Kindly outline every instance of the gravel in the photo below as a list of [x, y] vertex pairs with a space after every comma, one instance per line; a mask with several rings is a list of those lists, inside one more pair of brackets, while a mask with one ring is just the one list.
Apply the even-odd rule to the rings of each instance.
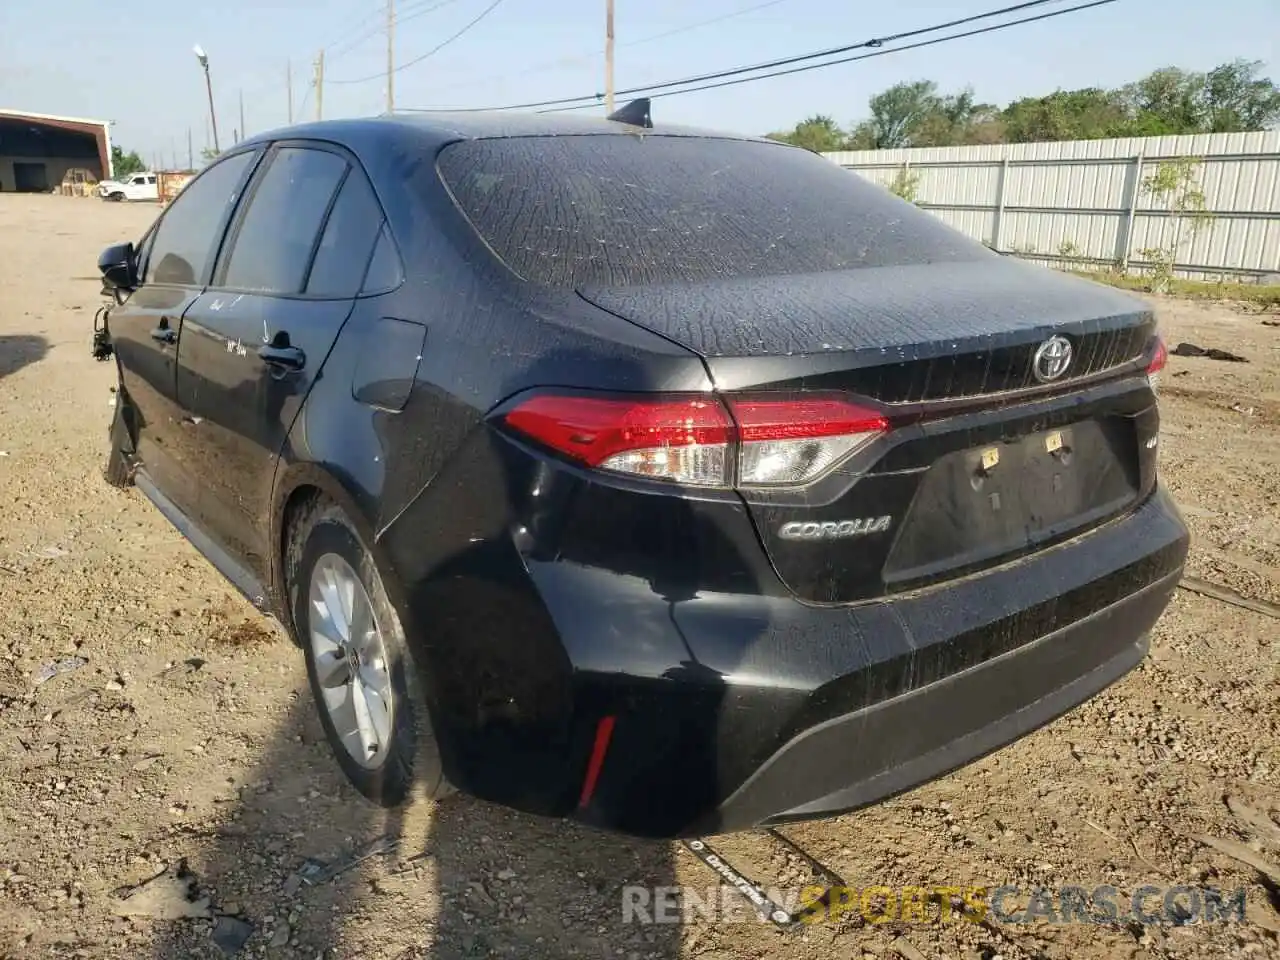
[[[1114, 885], [1127, 895], [1148, 882], [1246, 889], [1249, 921], [1175, 926], [865, 922], [855, 914], [785, 936], [756, 922], [623, 923], [623, 887], [681, 884], [706, 892], [713, 875], [678, 846], [619, 839], [458, 798], [389, 812], [366, 804], [344, 783], [322, 739], [296, 649], [234, 593], [151, 507], [101, 481], [113, 370], [89, 357], [96, 254], [107, 243], [142, 236], [154, 207], [3, 193], [0, 197], [0, 254], [11, 280], [0, 302], [0, 589], [0, 956], [387, 958], [514, 957], [887, 958], [901, 957], [904, 944], [930, 960], [1279, 957], [1277, 895], [1228, 851], [1261, 840], [1225, 803], [1226, 796], [1273, 820], [1280, 810], [1280, 629], [1267, 617], [1182, 591], [1155, 630], [1150, 659], [1114, 688], [1032, 736], [940, 781], [853, 816], [788, 828], [789, 836], [855, 886]], [[1168, 338], [1241, 353], [1248, 365], [1173, 356], [1163, 379], [1162, 471], [1195, 534], [1191, 572], [1253, 598], [1280, 603], [1280, 330], [1225, 307], [1156, 299]], [[762, 837], [717, 838], [716, 847], [766, 885], [809, 882], [803, 861], [777, 855]], [[184, 860], [193, 886], [170, 885], [154, 910], [200, 917], [118, 916], [118, 891], [149, 880]], [[315, 885], [298, 881], [305, 864], [332, 866], [387, 834], [395, 847]]]

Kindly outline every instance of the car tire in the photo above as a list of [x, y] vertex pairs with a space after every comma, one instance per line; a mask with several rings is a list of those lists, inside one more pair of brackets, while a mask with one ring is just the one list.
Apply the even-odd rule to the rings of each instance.
[[[294, 514], [290, 523], [285, 558], [286, 587], [295, 638], [304, 653], [313, 699], [327, 740], [346, 777], [365, 798], [382, 807], [399, 806], [417, 789], [429, 800], [449, 793], [418, 668], [408, 646], [398, 614], [389, 599], [376, 564], [349, 517], [330, 499], [316, 498]], [[368, 603], [367, 619], [371, 614], [373, 641], [351, 635], [360, 631], [338, 621], [353, 619], [351, 606]], [[337, 597], [340, 614], [327, 616]], [[363, 703], [365, 725], [362, 721], [358, 700]], [[377, 747], [364, 752], [370, 742], [377, 742]]]
[[105, 480], [113, 487], [124, 489], [134, 485], [134, 465], [127, 451], [128, 433], [125, 425], [123, 408], [124, 402], [122, 391], [116, 390], [116, 406], [109, 434], [109, 450], [103, 472]]
[[121, 192], [114, 192], [109, 194], [107, 200], [114, 202], [120, 202], [125, 199], [125, 195]]

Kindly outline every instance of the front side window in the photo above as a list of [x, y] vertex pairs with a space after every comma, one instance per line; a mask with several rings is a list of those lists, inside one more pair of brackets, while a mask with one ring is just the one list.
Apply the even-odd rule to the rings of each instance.
[[437, 170], [472, 225], [505, 263], [528, 281], [562, 287], [674, 283], [795, 274], [980, 258], [986, 254], [981, 246], [859, 176], [807, 151], [777, 144], [704, 137], [599, 135], [591, 136], [523, 137], [455, 142], [441, 151]]
[[225, 220], [233, 206], [256, 153], [249, 151], [230, 156], [216, 162], [184, 188], [167, 209], [154, 232], [147, 255], [144, 283], [195, 285], [203, 282], [211, 265]]
[[227, 289], [284, 295], [301, 294], [310, 260], [331, 203], [349, 167], [346, 159], [325, 150], [289, 147], [277, 151], [248, 200], [248, 208], [229, 242], [230, 251], [214, 283]]

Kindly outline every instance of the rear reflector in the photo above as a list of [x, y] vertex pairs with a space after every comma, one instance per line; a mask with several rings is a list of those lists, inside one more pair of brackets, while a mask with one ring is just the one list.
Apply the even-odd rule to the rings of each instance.
[[615, 716], [604, 716], [598, 723], [592, 750], [580, 794], [579, 808], [586, 808], [594, 795], [604, 760], [608, 750], [615, 723]]
[[834, 396], [808, 396], [791, 399], [765, 398], [730, 398], [727, 406], [707, 395], [610, 398], [542, 394], [526, 400], [504, 416], [505, 423], [527, 437], [589, 467], [684, 484], [716, 487], [797, 485], [810, 482], [887, 430], [888, 421], [879, 413]]

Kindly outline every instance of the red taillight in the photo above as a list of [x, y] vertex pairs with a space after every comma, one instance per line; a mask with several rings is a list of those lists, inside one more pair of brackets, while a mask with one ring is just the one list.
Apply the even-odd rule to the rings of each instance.
[[1168, 362], [1168, 352], [1162, 336], [1157, 336], [1154, 354], [1147, 368], [1146, 374], [1150, 386], [1153, 391], [1158, 389], [1160, 374]]
[[730, 400], [729, 404], [739, 428], [739, 483], [748, 486], [804, 483], [821, 474], [888, 429], [888, 421], [878, 412], [860, 407], [838, 398], [805, 398], [794, 400]]
[[1147, 369], [1148, 375], [1157, 374], [1166, 366], [1168, 359], [1168, 351], [1162, 337], [1156, 337], [1156, 346], [1154, 355]]
[[809, 482], [889, 428], [882, 414], [836, 397], [824, 396], [793, 399], [753, 398], [729, 399], [727, 409], [718, 399], [705, 396], [610, 398], [559, 395], [543, 395], [530, 398], [505, 415], [504, 422], [524, 435], [590, 467], [687, 484], [726, 487], [736, 483], [747, 486], [799, 484]]
[[722, 484], [726, 473], [726, 453], [734, 428], [723, 407], [713, 398], [614, 399], [546, 395], [530, 398], [506, 415], [505, 422], [525, 435], [585, 465], [697, 485]]

